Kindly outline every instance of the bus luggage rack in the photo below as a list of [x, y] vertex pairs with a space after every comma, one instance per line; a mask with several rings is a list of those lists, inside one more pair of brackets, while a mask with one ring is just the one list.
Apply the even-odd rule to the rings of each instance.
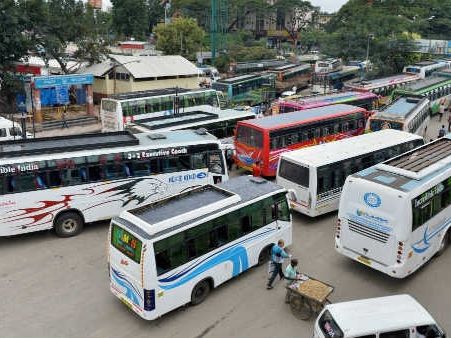
[[44, 154], [60, 152], [66, 152], [115, 147], [121, 147], [139, 145], [139, 140], [133, 135], [125, 130], [120, 132], [99, 133], [53, 137], [49, 137], [14, 141], [6, 141], [0, 143], [0, 158], [6, 158], [23, 156], [37, 154]]
[[405, 154], [388, 161], [384, 163], [386, 165], [413, 172], [417, 173], [422, 170], [438, 162], [439, 161], [451, 156], [451, 138], [444, 137], [438, 140], [411, 152]]

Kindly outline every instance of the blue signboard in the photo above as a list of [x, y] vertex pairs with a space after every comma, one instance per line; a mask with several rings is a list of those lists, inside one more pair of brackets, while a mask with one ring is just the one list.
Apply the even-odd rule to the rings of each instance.
[[66, 86], [77, 85], [83, 85], [92, 84], [94, 79], [92, 74], [75, 74], [71, 75], [46, 76], [33, 77], [32, 82], [34, 83], [34, 87], [38, 89], [45, 88]]

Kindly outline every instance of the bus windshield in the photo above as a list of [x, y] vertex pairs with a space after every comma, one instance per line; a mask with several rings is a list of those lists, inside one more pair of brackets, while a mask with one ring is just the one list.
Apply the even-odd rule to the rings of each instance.
[[236, 136], [237, 141], [246, 145], [256, 148], [262, 148], [263, 144], [263, 136], [261, 131], [251, 128], [247, 126], [239, 126], [237, 130], [237, 138]]
[[304, 167], [290, 162], [282, 159], [280, 165], [279, 176], [304, 187], [309, 187], [309, 168]]
[[385, 120], [372, 119], [370, 122], [370, 127], [371, 131], [378, 131], [384, 129], [388, 129], [403, 130], [403, 124], [400, 122]]
[[139, 264], [141, 259], [142, 241], [137, 238], [124, 229], [113, 223], [112, 226], [111, 238], [111, 242], [112, 246], [134, 261]]

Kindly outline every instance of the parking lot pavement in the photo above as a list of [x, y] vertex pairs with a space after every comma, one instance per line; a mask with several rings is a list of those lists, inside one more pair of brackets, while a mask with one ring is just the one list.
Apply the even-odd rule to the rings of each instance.
[[[253, 268], [215, 290], [203, 304], [193, 307], [189, 306], [176, 310], [153, 322], [146, 322], [127, 309], [121, 302], [110, 293], [106, 257], [108, 223], [104, 222], [87, 226], [82, 234], [74, 238], [64, 239], [57, 238], [52, 232], [43, 232], [8, 238], [0, 238], [0, 337], [63, 337], [67, 338], [94, 337], [283, 337], [310, 338], [314, 320], [304, 322], [295, 318], [284, 301], [285, 292], [283, 280], [272, 290], [265, 290], [266, 266]], [[451, 334], [451, 308], [449, 287], [451, 280], [451, 248], [413, 275], [403, 280], [394, 279], [337, 254], [334, 249], [334, 227], [336, 220], [336, 212], [316, 219], [311, 219], [297, 214], [293, 215], [293, 243], [290, 249], [294, 257], [299, 258], [299, 270], [335, 286], [331, 299], [335, 302], [394, 294], [409, 293], [419, 300], [431, 313], [447, 332]], [[438, 132], [439, 121], [435, 116], [427, 133]], [[243, 172], [234, 170], [231, 177]]]
[[[146, 322], [131, 312], [109, 292], [106, 253], [107, 222], [87, 226], [82, 234], [74, 238], [64, 239], [57, 238], [50, 232], [41, 232], [13, 238], [0, 238], [0, 297], [0, 337], [151, 337], [311, 337], [313, 321], [304, 322], [295, 318], [284, 301], [285, 290], [283, 281], [279, 282], [273, 290], [265, 290], [266, 266], [254, 268], [215, 290], [203, 304], [194, 307], [188, 306], [172, 312], [156, 321]], [[314, 220], [295, 214], [293, 218], [293, 243], [290, 249], [295, 257], [300, 258], [299, 269], [304, 272], [336, 286], [331, 298], [334, 302], [393, 294], [408, 293], [414, 296], [425, 306], [447, 331], [451, 333], [451, 324], [449, 294], [451, 249], [409, 278], [402, 280], [393, 279], [339, 255], [334, 251], [333, 242], [335, 214], [327, 215]]]

